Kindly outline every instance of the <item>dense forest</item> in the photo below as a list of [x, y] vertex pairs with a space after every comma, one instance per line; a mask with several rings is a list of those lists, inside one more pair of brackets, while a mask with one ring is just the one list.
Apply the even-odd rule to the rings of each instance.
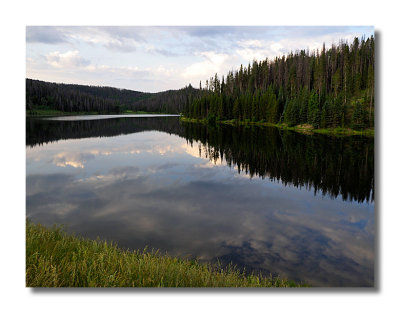
[[181, 89], [177, 90], [170, 90], [162, 92], [151, 94], [151, 96], [141, 100], [135, 103], [132, 107], [137, 111], [162, 112], [178, 114], [182, 112], [192, 99], [199, 98], [201, 94], [199, 89], [193, 88], [190, 83], [189, 85]]
[[134, 91], [109, 87], [83, 86], [85, 85], [65, 84], [52, 83], [36, 80], [26, 79], [26, 107], [27, 111], [37, 108], [51, 109], [66, 112], [120, 112], [129, 108], [136, 102], [142, 99], [150, 96], [151, 94]]
[[309, 124], [316, 128], [349, 127], [355, 129], [361, 129], [373, 127], [374, 123], [374, 37], [367, 38], [360, 39], [356, 37], [351, 44], [343, 41], [326, 50], [325, 43], [321, 51], [308, 51], [302, 50], [270, 60], [256, 61], [246, 67], [241, 65], [239, 70], [229, 72], [226, 77], [219, 78], [217, 74], [205, 82], [205, 86], [200, 85], [201, 97], [191, 97], [190, 102], [185, 106], [184, 113], [187, 118], [206, 119], [210, 122], [217, 120], [232, 120], [250, 122], [284, 123], [290, 126], [302, 124]]
[[183, 107], [189, 101], [189, 97], [199, 96], [199, 91], [190, 85], [184, 88], [177, 90], [172, 90], [156, 93], [146, 93], [123, 89], [108, 87], [90, 86], [71, 84], [63, 84], [53, 83], [30, 79], [26, 79], [26, 109], [29, 113], [35, 109], [54, 110], [64, 112], [86, 112], [109, 113], [121, 113], [127, 110], [166, 113], [179, 113], [183, 111]]

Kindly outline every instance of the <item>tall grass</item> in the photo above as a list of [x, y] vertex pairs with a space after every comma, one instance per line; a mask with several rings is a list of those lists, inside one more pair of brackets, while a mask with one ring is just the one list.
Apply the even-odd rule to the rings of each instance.
[[297, 287], [304, 286], [278, 278], [247, 275], [232, 268], [216, 268], [208, 264], [200, 264], [196, 261], [184, 260], [163, 255], [156, 252], [122, 250], [115, 245], [103, 241], [86, 239], [67, 234], [58, 227], [48, 228], [27, 221], [26, 230], [26, 287], [33, 287]]

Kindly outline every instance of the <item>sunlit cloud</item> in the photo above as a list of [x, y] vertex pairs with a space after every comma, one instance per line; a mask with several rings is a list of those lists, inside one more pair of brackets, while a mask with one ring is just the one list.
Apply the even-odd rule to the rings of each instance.
[[95, 150], [90, 150], [89, 153], [95, 155], [111, 155], [112, 153], [111, 151], [107, 151]]
[[95, 158], [95, 155], [90, 153], [76, 152], [61, 152], [57, 154], [52, 158], [52, 163], [59, 167], [65, 167], [70, 166], [76, 168], [84, 168], [84, 165], [87, 161]]
[[204, 52], [200, 54], [204, 60], [200, 62], [194, 63], [187, 67], [185, 69], [183, 73], [183, 77], [207, 77], [212, 74], [221, 71], [221, 65], [230, 57], [225, 54], [218, 54], [214, 52], [210, 51], [208, 52]]
[[77, 67], [86, 66], [90, 64], [90, 61], [83, 58], [79, 55], [79, 51], [75, 50], [73, 51], [68, 51], [64, 53], [61, 53], [57, 51], [47, 54], [46, 57], [47, 63], [52, 66], [58, 68], [73, 68]]

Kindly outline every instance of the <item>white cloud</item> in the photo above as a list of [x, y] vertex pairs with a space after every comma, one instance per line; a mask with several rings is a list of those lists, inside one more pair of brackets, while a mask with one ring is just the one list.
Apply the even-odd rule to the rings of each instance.
[[183, 77], [206, 77], [222, 70], [223, 64], [229, 59], [229, 55], [217, 53], [212, 51], [204, 52], [198, 54], [205, 59], [200, 62], [194, 63], [189, 66], [185, 68], [182, 74]]
[[72, 51], [68, 51], [64, 53], [61, 53], [57, 51], [51, 52], [50, 53], [46, 55], [46, 60], [48, 64], [56, 68], [71, 68], [75, 67], [86, 66], [90, 64], [90, 61], [83, 58], [79, 55], [79, 51], [78, 50], [74, 50]]
[[189, 82], [196, 87], [200, 80], [204, 82], [206, 80], [218, 73], [220, 79], [222, 75], [226, 75], [229, 71], [235, 69], [240, 66], [241, 58], [236, 54], [231, 54], [219, 53], [212, 51], [208, 51], [197, 54], [203, 58], [203, 60], [192, 64], [183, 69], [180, 74], [181, 80], [186, 86]]
[[63, 29], [66, 35], [75, 41], [80, 42], [84, 42], [91, 45], [101, 45], [108, 49], [115, 51], [122, 52], [131, 52], [135, 51], [138, 44], [138, 41], [133, 38], [134, 34], [130, 34], [129, 28], [124, 31], [118, 27], [111, 28], [105, 27], [86, 27], [70, 28], [68, 27]]
[[355, 33], [345, 35], [340, 33], [330, 33], [330, 34], [315, 36], [312, 37], [308, 36], [301, 36], [294, 38], [286, 38], [279, 40], [241, 40], [237, 42], [237, 48], [234, 52], [244, 60], [244, 63], [252, 62], [254, 60], [260, 61], [268, 58], [272, 59], [280, 56], [289, 54], [291, 52], [295, 52], [299, 50], [309, 50], [310, 52], [323, 49], [322, 48], [324, 42], [328, 50], [332, 43], [339, 44], [338, 40], [351, 41], [357, 36], [359, 37], [363, 34]]

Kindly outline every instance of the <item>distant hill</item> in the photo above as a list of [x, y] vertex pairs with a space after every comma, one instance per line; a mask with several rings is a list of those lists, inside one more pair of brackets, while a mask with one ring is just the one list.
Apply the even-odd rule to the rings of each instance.
[[91, 86], [72, 84], [65, 84], [46, 82], [38, 80], [26, 79], [26, 111], [33, 112], [36, 110], [52, 110], [64, 112], [87, 112], [110, 113], [117, 113], [124, 112], [128, 110], [137, 111], [172, 113], [180, 113], [191, 98], [198, 94], [198, 90], [190, 86], [177, 90], [172, 90], [156, 93], [148, 93], [124, 89], [109, 87]]

